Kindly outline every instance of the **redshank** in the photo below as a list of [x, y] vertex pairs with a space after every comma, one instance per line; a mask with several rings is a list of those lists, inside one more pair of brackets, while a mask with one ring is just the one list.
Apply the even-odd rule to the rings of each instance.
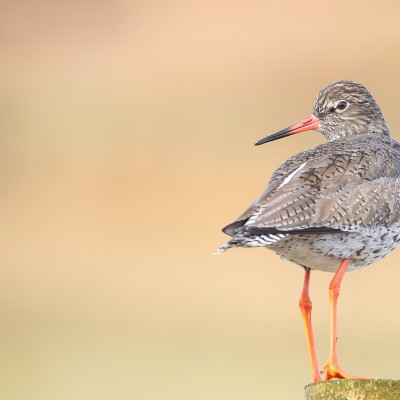
[[[321, 372], [325, 373], [324, 379], [351, 379], [356, 377], [344, 372], [339, 365], [337, 353], [337, 301], [344, 272], [361, 269], [384, 257], [400, 244], [400, 144], [392, 139], [380, 108], [368, 90], [362, 85], [352, 81], [344, 80], [332, 83], [321, 89], [316, 98], [313, 113], [309, 118], [258, 141], [259, 145], [308, 130], [316, 130], [324, 135], [328, 142], [291, 157], [275, 171], [261, 196], [235, 221], [222, 230], [233, 238], [215, 252], [220, 253], [232, 247], [266, 247], [286, 259], [303, 267], [305, 272], [304, 282], [299, 304], [306, 331], [313, 381], [321, 381]], [[331, 324], [331, 347], [329, 359], [320, 372], [317, 361], [311, 318], [312, 304], [309, 297], [310, 274], [312, 270], [328, 271], [335, 274], [329, 285]]]

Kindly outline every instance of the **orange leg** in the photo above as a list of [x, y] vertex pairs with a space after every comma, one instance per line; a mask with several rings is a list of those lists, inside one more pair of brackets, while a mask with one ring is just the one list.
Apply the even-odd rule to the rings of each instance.
[[313, 382], [321, 381], [321, 378], [316, 355], [314, 338], [311, 319], [312, 303], [309, 297], [309, 290], [310, 272], [311, 272], [309, 268], [305, 268], [305, 274], [303, 287], [299, 301], [299, 305], [301, 312], [306, 332], [310, 360], [312, 371], [312, 376]]
[[331, 348], [329, 360], [324, 366], [322, 370], [326, 372], [324, 380], [329, 380], [333, 378], [342, 379], [368, 379], [365, 378], [353, 376], [343, 371], [339, 366], [337, 351], [337, 343], [338, 339], [337, 334], [337, 301], [340, 291], [340, 285], [344, 275], [350, 262], [348, 258], [343, 260], [329, 286], [330, 309], [331, 319]]

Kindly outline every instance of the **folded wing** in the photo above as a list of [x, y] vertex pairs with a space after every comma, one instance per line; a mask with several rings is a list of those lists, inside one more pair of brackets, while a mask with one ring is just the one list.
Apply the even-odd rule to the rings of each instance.
[[[270, 232], [301, 233], [349, 231], [377, 226], [389, 226], [400, 219], [399, 201], [400, 197], [399, 160], [394, 157], [391, 147], [384, 144], [377, 147], [366, 140], [363, 144], [352, 141], [352, 146], [346, 145], [346, 140], [341, 147], [336, 142], [333, 150], [330, 142], [292, 157], [274, 173], [264, 192], [236, 221], [224, 228], [224, 232], [233, 237], [236, 232], [245, 230], [253, 234], [269, 233]], [[327, 155], [321, 158], [321, 152]]]

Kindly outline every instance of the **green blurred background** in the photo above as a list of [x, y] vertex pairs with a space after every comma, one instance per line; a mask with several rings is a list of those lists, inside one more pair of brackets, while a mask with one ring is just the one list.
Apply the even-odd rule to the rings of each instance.
[[[323, 85], [338, 79], [353, 79], [366, 85], [380, 104], [396, 139], [400, 139], [399, 93], [400, 89], [400, 4], [396, 1], [321, 2], [269, 1], [71, 1], [2, 2], [0, 16], [0, 103], [1, 257], [0, 302], [0, 398], [13, 399], [192, 399], [302, 399], [304, 385], [310, 382], [310, 369], [298, 302], [303, 276], [301, 269], [262, 249], [237, 249], [215, 257], [211, 253], [227, 240], [219, 229], [237, 217], [263, 189], [271, 173], [290, 155], [323, 142], [323, 137], [313, 132], [255, 148], [253, 142], [310, 115], [316, 93]], [[368, 269], [347, 275], [343, 283], [339, 309], [340, 361], [349, 373], [399, 379], [400, 295], [400, 250]], [[314, 305], [314, 320], [320, 364], [326, 361], [329, 350], [328, 282], [333, 275], [317, 272], [312, 275], [311, 293]]]

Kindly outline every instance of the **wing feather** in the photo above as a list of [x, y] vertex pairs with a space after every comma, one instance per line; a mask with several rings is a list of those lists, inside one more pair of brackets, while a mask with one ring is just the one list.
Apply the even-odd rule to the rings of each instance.
[[[366, 135], [356, 140], [346, 140], [326, 143], [292, 157], [273, 174], [263, 194], [233, 223], [224, 228], [224, 232], [232, 236], [239, 230], [248, 229], [274, 229], [288, 233], [320, 228], [348, 231], [381, 225], [387, 226], [400, 219], [400, 155], [398, 143], [386, 137], [377, 144], [375, 137]], [[293, 176], [288, 176], [296, 170], [300, 171]]]

